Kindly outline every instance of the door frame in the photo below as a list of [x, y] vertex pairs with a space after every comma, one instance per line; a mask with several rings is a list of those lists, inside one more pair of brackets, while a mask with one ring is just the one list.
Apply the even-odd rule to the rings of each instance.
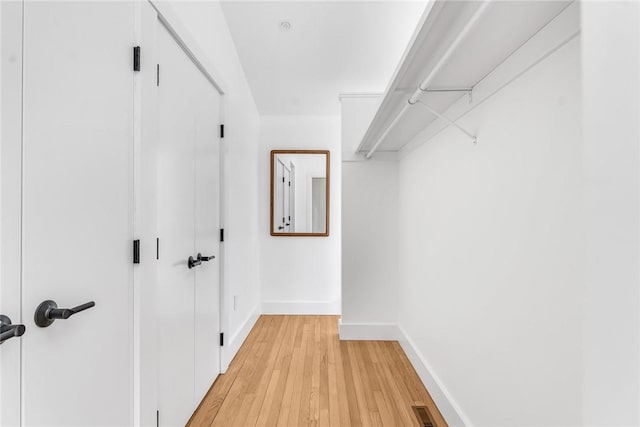
[[[0, 2], [0, 26], [2, 30], [0, 50], [1, 55], [0, 74], [0, 127], [1, 131], [0, 158], [0, 284], [0, 313], [9, 316], [14, 324], [24, 322], [21, 297], [22, 243], [22, 79], [22, 56], [23, 6], [22, 2]], [[21, 421], [22, 386], [21, 345], [19, 338], [15, 338], [0, 346], [0, 376], [2, 380], [0, 387], [0, 425], [20, 425]], [[5, 51], [13, 52], [6, 56]]]
[[[156, 137], [158, 121], [156, 105], [155, 83], [151, 88], [146, 73], [156, 74], [157, 48], [156, 28], [158, 23], [163, 25], [184, 52], [220, 95], [219, 124], [224, 124], [226, 100], [223, 81], [218, 71], [208, 60], [201, 47], [191, 34], [171, 5], [160, 0], [147, 0], [147, 2], [136, 2], [136, 12], [135, 44], [141, 47], [141, 72], [134, 75], [134, 102], [136, 106], [134, 121], [135, 192], [134, 239], [140, 239], [141, 263], [134, 270], [134, 337], [134, 418], [137, 425], [156, 425], [157, 395], [157, 361], [154, 356], [156, 331], [151, 317], [155, 311], [155, 294], [142, 284], [154, 280], [155, 263], [144, 265], [144, 260], [155, 260], [156, 242], [151, 232], [155, 233], [155, 223], [151, 228], [144, 213], [150, 196], [143, 193], [144, 179], [140, 172], [143, 160], [141, 155], [146, 144]], [[219, 294], [220, 333], [227, 331], [229, 311], [225, 245], [219, 241]], [[225, 140], [218, 134], [220, 167], [219, 217], [220, 228], [225, 229], [227, 200], [226, 157]], [[230, 359], [227, 346], [219, 346], [220, 373], [224, 373], [228, 366], [225, 362]], [[162, 81], [162, 69], [160, 68], [160, 85]]]

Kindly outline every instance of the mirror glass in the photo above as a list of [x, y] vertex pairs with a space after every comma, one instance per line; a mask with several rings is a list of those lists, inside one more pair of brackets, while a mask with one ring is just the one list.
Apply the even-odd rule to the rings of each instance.
[[271, 235], [278, 236], [328, 236], [329, 232], [329, 151], [321, 150], [273, 150], [271, 154]]

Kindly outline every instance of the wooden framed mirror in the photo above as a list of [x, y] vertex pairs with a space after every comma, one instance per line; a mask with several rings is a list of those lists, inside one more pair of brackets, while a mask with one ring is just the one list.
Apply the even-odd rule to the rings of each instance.
[[270, 197], [270, 235], [275, 236], [315, 236], [320, 237], [329, 235], [330, 188], [330, 152], [326, 150], [271, 150]]

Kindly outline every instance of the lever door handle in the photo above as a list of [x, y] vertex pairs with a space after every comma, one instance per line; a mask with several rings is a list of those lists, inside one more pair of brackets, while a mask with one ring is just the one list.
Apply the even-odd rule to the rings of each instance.
[[286, 227], [283, 226], [280, 226], [279, 225], [278, 230], [282, 230]]
[[215, 255], [207, 256], [202, 256], [201, 253], [198, 253], [197, 255], [197, 259], [201, 261], [205, 261], [205, 262], [210, 260], [215, 259]]
[[202, 262], [202, 260], [198, 258], [199, 259], [194, 259], [191, 255], [188, 259], [188, 268], [191, 269], [196, 266], [199, 266]]
[[12, 324], [10, 318], [6, 316], [0, 314], [0, 344], [4, 343], [8, 339], [21, 336], [25, 333], [26, 329], [25, 325], [19, 324]]
[[36, 325], [40, 327], [48, 327], [57, 319], [67, 319], [73, 315], [82, 311], [86, 310], [95, 306], [95, 302], [91, 301], [73, 308], [68, 308], [60, 309], [55, 301], [47, 300], [41, 303], [37, 308], [34, 317]]

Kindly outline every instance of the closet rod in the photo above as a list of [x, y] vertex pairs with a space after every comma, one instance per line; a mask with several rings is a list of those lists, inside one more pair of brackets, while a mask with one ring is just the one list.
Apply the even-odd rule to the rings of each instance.
[[[577, 30], [566, 38], [562, 40], [559, 44], [553, 47], [547, 51], [541, 56], [498, 87], [489, 94], [484, 96], [472, 106], [454, 119], [450, 119], [446, 117], [442, 117], [445, 121], [457, 127], [471, 137], [473, 136], [460, 127], [456, 122], [470, 113], [507, 87], [517, 80], [533, 68], [580, 35], [581, 31]], [[421, 144], [426, 143], [446, 129], [448, 127], [442, 127], [441, 129], [431, 135], [425, 140], [419, 143]], [[424, 103], [420, 102], [423, 106], [427, 106]]]
[[401, 118], [406, 112], [410, 106], [418, 102], [423, 93], [428, 90], [428, 86], [439, 71], [446, 63], [457, 49], [462, 42], [468, 35], [484, 14], [492, 0], [485, 0], [482, 4], [476, 11], [469, 20], [441, 58], [438, 61], [432, 70], [418, 87], [414, 93], [393, 121], [392, 121], [366, 155], [367, 160], [371, 158], [384, 139]]

